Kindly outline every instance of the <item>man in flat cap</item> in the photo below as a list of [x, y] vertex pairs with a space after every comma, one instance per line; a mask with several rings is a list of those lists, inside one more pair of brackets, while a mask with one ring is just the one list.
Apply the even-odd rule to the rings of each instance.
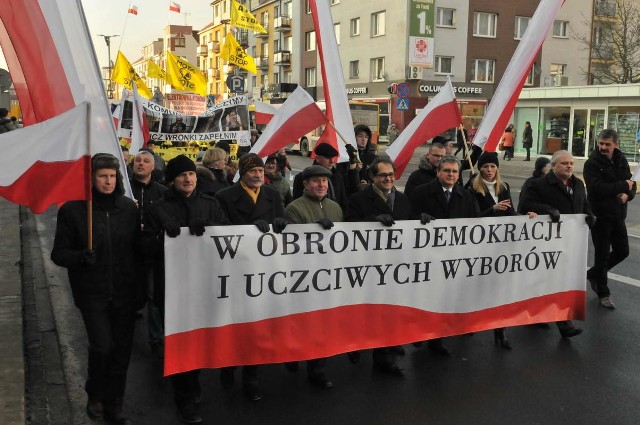
[[[230, 221], [235, 225], [246, 225], [253, 224], [263, 233], [270, 232], [270, 225], [273, 225], [273, 231], [280, 234], [288, 222], [284, 218], [283, 204], [278, 190], [271, 186], [264, 184], [264, 163], [260, 157], [253, 153], [242, 155], [239, 161], [240, 180], [233, 185], [219, 191], [216, 196]], [[243, 390], [247, 398], [252, 401], [257, 401], [263, 398], [260, 388], [258, 377], [258, 366], [254, 365], [243, 366], [242, 374], [243, 384]], [[226, 388], [231, 388], [233, 384], [233, 378], [234, 368], [224, 368], [221, 372], [222, 385]]]
[[[190, 234], [200, 238], [205, 232], [205, 226], [222, 225], [228, 225], [229, 221], [219, 203], [214, 197], [199, 193], [196, 189], [197, 176], [195, 163], [185, 155], [178, 155], [167, 163], [165, 174], [165, 179], [170, 187], [164, 198], [156, 202], [151, 209], [144, 228], [146, 251], [157, 253], [157, 261], [164, 262], [164, 236], [177, 237], [181, 232], [181, 227], [187, 227]], [[189, 424], [202, 423], [202, 418], [200, 411], [201, 388], [199, 381], [199, 370], [188, 371], [170, 376], [180, 420]], [[164, 276], [158, 280], [164, 284], [161, 288], [154, 288], [154, 301], [164, 317], [164, 285], [165, 281]], [[164, 273], [164, 267], [159, 267], [160, 272]]]

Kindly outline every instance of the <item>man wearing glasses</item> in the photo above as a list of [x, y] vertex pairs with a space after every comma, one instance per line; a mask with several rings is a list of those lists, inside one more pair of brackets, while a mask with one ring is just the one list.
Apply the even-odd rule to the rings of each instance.
[[[445, 155], [440, 162], [437, 169], [437, 178], [428, 183], [419, 186], [414, 190], [409, 198], [411, 203], [414, 217], [420, 219], [424, 225], [433, 219], [475, 218], [480, 216], [479, 208], [475, 199], [470, 193], [457, 184], [461, 167], [460, 160], [452, 155]], [[451, 356], [452, 352], [442, 342], [441, 338], [429, 340], [429, 349], [443, 355]]]
[[420, 158], [419, 168], [410, 175], [406, 183], [404, 192], [406, 196], [411, 196], [411, 192], [420, 185], [430, 182], [436, 178], [436, 171], [441, 159], [446, 155], [446, 150], [443, 143], [446, 143], [446, 139], [438, 135], [431, 143], [428, 153]]

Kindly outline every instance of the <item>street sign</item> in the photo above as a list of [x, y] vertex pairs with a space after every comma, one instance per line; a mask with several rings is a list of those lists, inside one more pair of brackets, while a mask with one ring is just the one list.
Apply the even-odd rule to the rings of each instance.
[[396, 101], [396, 109], [400, 111], [400, 110], [404, 111], [409, 109], [409, 99], [403, 98], [397, 98]]
[[405, 98], [409, 96], [410, 90], [410, 89], [409, 85], [405, 82], [398, 84], [396, 90], [397, 95], [401, 98]]
[[244, 93], [244, 77], [234, 74], [232, 74], [227, 77], [226, 82], [227, 87], [234, 93], [239, 94]]
[[396, 94], [398, 83], [393, 82], [395, 83], [391, 83], [388, 87], [388, 89], [387, 89], [390, 94]]

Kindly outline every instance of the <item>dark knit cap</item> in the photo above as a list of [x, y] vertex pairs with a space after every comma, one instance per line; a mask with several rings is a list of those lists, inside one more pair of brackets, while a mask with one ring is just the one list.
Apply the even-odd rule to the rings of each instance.
[[230, 145], [227, 141], [221, 140], [223, 141], [218, 141], [215, 145], [215, 147], [219, 148], [226, 152], [228, 154], [230, 154]]
[[196, 172], [196, 165], [191, 159], [184, 155], [179, 155], [168, 161], [165, 172], [165, 178], [166, 182], [172, 182], [176, 177], [185, 172], [190, 171]]
[[240, 159], [238, 164], [240, 176], [244, 175], [248, 171], [256, 167], [260, 167], [264, 168], [264, 163], [262, 159], [258, 155], [254, 153], [250, 153], [243, 155]]
[[334, 147], [327, 143], [322, 143], [315, 146], [314, 152], [317, 156], [318, 155], [328, 158], [333, 158], [339, 155], [339, 153]]
[[478, 159], [477, 164], [478, 169], [482, 167], [484, 164], [491, 163], [495, 164], [499, 169], [499, 163], [498, 154], [495, 152], [490, 152], [486, 151], [482, 153]]
[[370, 129], [367, 125], [361, 124], [355, 126], [354, 131], [356, 137], [359, 132], [365, 132], [368, 136], [369, 139], [371, 139], [372, 135], [372, 133]]
[[303, 180], [306, 180], [312, 177], [321, 176], [330, 178], [332, 176], [332, 172], [326, 168], [322, 166], [317, 165], [313, 165], [304, 169], [302, 173]]

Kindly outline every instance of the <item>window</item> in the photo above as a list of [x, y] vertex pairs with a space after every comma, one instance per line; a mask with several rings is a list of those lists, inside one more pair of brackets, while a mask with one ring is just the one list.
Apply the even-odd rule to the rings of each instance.
[[473, 82], [479, 82], [494, 83], [494, 77], [495, 61], [487, 59], [477, 59], [473, 61]]
[[553, 62], [550, 66], [550, 75], [554, 76], [557, 75], [565, 75], [566, 73], [566, 69], [567, 65], [565, 64], [553, 64]]
[[269, 84], [269, 79], [267, 74], [265, 74], [261, 76], [261, 85], [266, 89]]
[[268, 11], [264, 11], [261, 16], [262, 26], [266, 29], [268, 29], [269, 23], [269, 13]]
[[360, 18], [355, 18], [350, 20], [350, 35], [352, 36], [356, 36], [360, 35]]
[[292, 17], [292, 2], [290, 1], [288, 1], [284, 3], [283, 8], [283, 16], [290, 17]]
[[252, 87], [257, 87], [257, 76], [255, 75], [253, 76], [252, 77]]
[[186, 39], [183, 37], [176, 37], [174, 42], [175, 47], [185, 47], [186, 45]]
[[292, 71], [285, 71], [284, 73], [283, 82], [287, 83], [291, 83], [292, 81]]
[[354, 79], [359, 78], [359, 60], [349, 61], [349, 78]]
[[290, 51], [292, 51], [292, 36], [288, 36], [284, 38], [284, 43], [283, 50]]
[[279, 73], [274, 73], [273, 76], [273, 83], [275, 84], [279, 84], [280, 77]]
[[535, 73], [534, 75], [535, 67], [535, 62], [534, 64], [530, 70], [526, 80], [524, 84], [526, 86], [532, 86], [534, 85], [534, 81]]
[[338, 45], [340, 45], [340, 27], [341, 29], [340, 23], [335, 23], [334, 26], [334, 31], [336, 39]]
[[371, 37], [381, 36], [385, 34], [385, 17], [386, 11], [382, 11], [371, 14]]
[[523, 36], [526, 30], [529, 23], [530, 19], [531, 18], [527, 17], [516, 16], [515, 21], [514, 38], [518, 40], [522, 39]]
[[491, 37], [495, 38], [496, 36], [497, 14], [479, 12], [475, 12], [474, 16], [473, 35], [480, 37]]
[[446, 27], [454, 27], [455, 23], [455, 9], [445, 8], [437, 8], [436, 23], [437, 26]]
[[371, 59], [371, 80], [375, 82], [376, 81], [384, 81], [385, 77], [385, 57], [375, 58]]
[[305, 51], [312, 51], [316, 50], [316, 46], [315, 31], [305, 32]]
[[453, 57], [435, 56], [435, 74], [452, 74], [452, 69]]
[[340, 0], [331, 0], [331, 5], [339, 4], [340, 2]]
[[315, 87], [316, 83], [316, 72], [315, 74], [316, 69], [314, 68], [306, 68], [305, 71], [305, 86], [308, 87]]
[[261, 56], [264, 58], [268, 58], [265, 60], [268, 60], [269, 52], [269, 46], [268, 42], [265, 42], [261, 44]]
[[311, 14], [311, 9], [310, 5], [309, 0], [305, 0], [305, 10], [306, 14]]
[[553, 37], [555, 37], [568, 38], [567, 33], [568, 21], [556, 20], [555, 19], [553, 26]]

